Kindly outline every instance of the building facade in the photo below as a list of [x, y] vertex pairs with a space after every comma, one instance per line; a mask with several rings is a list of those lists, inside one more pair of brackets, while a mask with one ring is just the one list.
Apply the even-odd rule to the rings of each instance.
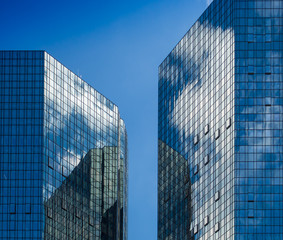
[[166, 58], [159, 67], [158, 176], [158, 240], [208, 239], [215, 240], [223, 239], [246, 240], [283, 239], [283, 61], [283, 28], [283, 0], [214, 0], [211, 4]]
[[127, 240], [127, 135], [125, 125], [119, 114], [118, 107], [44, 51], [0, 51], [0, 181], [0, 239], [82, 239]]

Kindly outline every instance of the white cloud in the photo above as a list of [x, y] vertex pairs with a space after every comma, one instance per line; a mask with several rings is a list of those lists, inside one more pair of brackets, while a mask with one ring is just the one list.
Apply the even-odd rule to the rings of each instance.
[[[214, 104], [209, 104], [208, 97], [202, 94], [202, 89], [205, 79], [203, 76], [201, 79], [193, 79], [193, 82], [186, 85], [183, 91], [179, 92], [179, 96], [177, 98], [174, 102], [173, 109], [173, 118], [169, 120], [175, 127], [179, 129], [181, 135], [185, 128], [185, 138], [188, 139], [190, 135], [194, 134], [191, 129], [187, 129], [188, 124], [186, 119], [190, 119], [197, 114], [200, 109], [204, 109], [204, 103], [206, 106], [207, 111], [206, 116], [211, 116], [215, 113], [217, 108], [228, 108], [225, 104], [222, 98], [218, 98]], [[200, 58], [196, 55], [189, 57], [186, 61], [192, 62], [196, 69], [201, 69], [200, 76], [209, 69], [213, 69], [213, 62], [224, 62], [224, 54], [220, 54], [212, 61], [210, 60], [210, 56], [213, 56], [215, 50], [208, 45], [204, 44], [199, 53], [200, 56], [205, 56], [205, 58]], [[203, 27], [203, 32], [206, 32], [209, 37], [216, 41], [213, 36], [219, 36], [225, 42], [229, 42], [229, 40], [233, 38], [233, 32], [231, 29], [223, 30], [220, 28], [215, 29], [214, 27], [208, 24], [207, 26]], [[197, 96], [199, 96], [197, 106], [198, 104], [198, 108], [193, 109], [190, 101], [188, 101], [189, 96], [192, 96], [192, 91]], [[227, 78], [223, 77], [218, 80], [217, 85], [224, 93], [224, 86]], [[230, 44], [222, 44], [221, 48], [223, 53], [229, 51]], [[209, 79], [205, 86], [211, 85], [212, 89], [216, 88], [216, 82]], [[179, 65], [173, 65], [173, 72], [179, 72]], [[196, 24], [197, 28], [201, 28], [200, 24], [198, 21]], [[226, 91], [225, 98], [230, 94]], [[177, 52], [177, 57], [180, 58], [182, 57]], [[202, 81], [201, 85], [197, 84], [200, 80]], [[214, 124], [210, 123], [210, 127]], [[225, 64], [225, 69], [228, 68]], [[184, 75], [186, 73], [180, 73]], [[184, 104], [189, 103], [186, 105]]]

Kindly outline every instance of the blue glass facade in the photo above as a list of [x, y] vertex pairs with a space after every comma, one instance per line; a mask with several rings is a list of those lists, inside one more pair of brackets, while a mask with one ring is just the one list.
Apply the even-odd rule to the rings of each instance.
[[125, 125], [119, 114], [118, 107], [94, 89], [44, 51], [0, 51], [0, 81], [1, 91], [0, 112], [1, 116], [0, 157], [0, 239], [122, 239], [127, 239], [127, 135]]
[[236, 64], [235, 85], [235, 128], [236, 132], [235, 139], [235, 210], [235, 229], [236, 239], [271, 239], [283, 239], [283, 138], [283, 120], [282, 116], [283, 96], [283, 64], [282, 60], [283, 48], [283, 31], [282, 27], [283, 19], [283, 1], [235, 1], [235, 20], [234, 24], [235, 34], [235, 60]]
[[283, 181], [283, 165], [282, 152], [283, 136], [282, 107], [283, 101], [282, 60], [283, 36], [282, 32], [283, 0], [214, 0], [213, 2], [176, 46], [159, 67], [159, 124], [158, 134], [159, 138], [158, 175], [158, 239], [214, 239], [233, 239], [237, 240], [256, 239], [283, 239]]

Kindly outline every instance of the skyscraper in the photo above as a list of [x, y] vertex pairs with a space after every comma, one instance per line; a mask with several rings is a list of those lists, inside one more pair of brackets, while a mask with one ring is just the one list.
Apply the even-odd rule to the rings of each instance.
[[158, 240], [200, 239], [204, 240], [233, 239], [238, 240], [255, 239], [259, 240], [270, 239], [283, 239], [283, 87], [283, 43], [283, 0], [214, 0], [211, 4], [166, 58], [159, 67], [158, 174]]
[[118, 107], [44, 51], [0, 51], [0, 87], [1, 91], [0, 102], [0, 230], [0, 239], [84, 239], [127, 240], [127, 137], [125, 125], [119, 114]]

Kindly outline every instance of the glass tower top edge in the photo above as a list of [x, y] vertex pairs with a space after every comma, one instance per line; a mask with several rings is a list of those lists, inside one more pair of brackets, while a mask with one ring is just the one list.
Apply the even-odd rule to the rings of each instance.
[[158, 69], [160, 70], [162, 65], [172, 53], [173, 52], [175, 51], [178, 46], [182, 41], [192, 30], [198, 23], [203, 21], [204, 19], [205, 21], [205, 16], [207, 15], [209, 11], [213, 11], [212, 10], [219, 2], [224, 1], [229, 1], [230, 3], [234, 1], [235, 0], [213, 0], [202, 13], [186, 32], [180, 39], [177, 43], [162, 61], [159, 65]]
[[64, 68], [72, 74], [81, 81], [85, 84], [87, 85], [97, 93], [103, 97], [107, 102], [107, 99], [110, 103], [110, 104], [114, 106], [114, 111], [118, 113], [120, 117], [119, 109], [119, 107], [112, 101], [103, 94], [96, 89], [90, 84], [84, 80], [78, 75], [71, 70], [63, 64], [56, 58], [52, 55], [46, 51], [42, 51], [44, 52], [44, 60], [46, 60], [49, 56], [49, 58], [53, 58], [57, 63], [61, 64], [63, 68]]

